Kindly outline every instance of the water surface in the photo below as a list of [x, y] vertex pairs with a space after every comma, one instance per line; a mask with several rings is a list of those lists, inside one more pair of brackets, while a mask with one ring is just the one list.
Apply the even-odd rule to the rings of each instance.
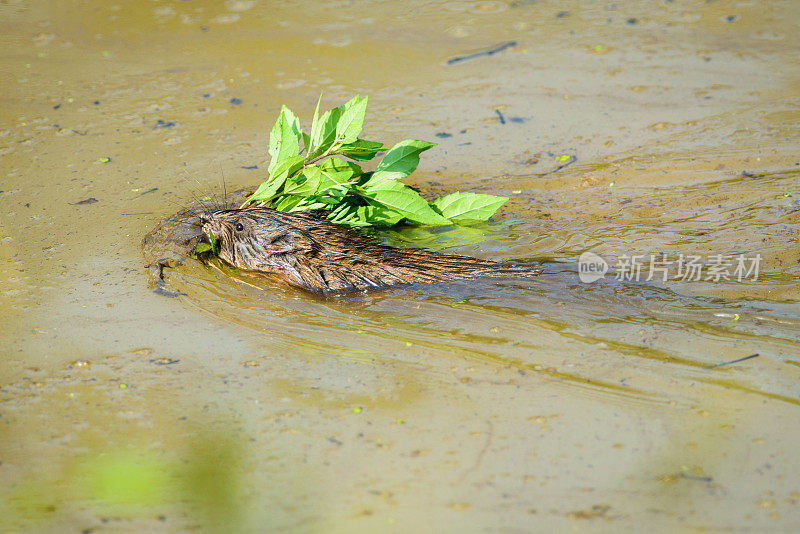
[[[795, 530], [800, 528], [800, 426], [800, 250], [798, 8], [796, 2], [469, 2], [271, 3], [243, 0], [223, 2], [6, 2], [0, 5], [3, 94], [0, 98], [0, 263], [3, 357], [0, 361], [0, 525], [4, 531], [150, 531], [215, 530], [308, 532], [606, 530]], [[370, 95], [366, 135], [390, 143], [409, 137], [437, 141], [409, 182], [433, 194], [466, 189], [510, 196], [511, 201], [487, 224], [382, 233], [387, 242], [494, 259], [538, 259], [547, 272], [537, 280], [415, 286], [324, 300], [288, 288], [247, 286], [193, 261], [167, 273], [167, 282], [187, 296], [168, 299], [151, 292], [140, 241], [165, 218], [207, 196], [254, 185], [265, 177], [267, 133], [283, 103], [308, 122], [321, 91], [330, 107], [358, 93]], [[700, 280], [616, 280], [613, 269], [632, 256], [673, 261], [683, 256], [734, 258], [761, 254], [758, 277]], [[579, 280], [577, 258], [588, 250], [606, 259], [613, 271], [590, 285]], [[501, 53], [448, 65], [448, 59], [516, 41]], [[576, 160], [558, 171], [560, 156]], [[759, 357], [712, 368], [756, 353]]]

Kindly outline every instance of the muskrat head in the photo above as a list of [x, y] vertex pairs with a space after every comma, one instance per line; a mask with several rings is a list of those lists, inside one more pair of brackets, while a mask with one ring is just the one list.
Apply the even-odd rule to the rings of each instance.
[[219, 258], [240, 269], [256, 271], [290, 261], [291, 256], [311, 251], [314, 247], [312, 238], [301, 229], [288, 224], [278, 211], [265, 208], [250, 208], [246, 209], [223, 209], [203, 213], [200, 217], [203, 233], [212, 235], [219, 243]]

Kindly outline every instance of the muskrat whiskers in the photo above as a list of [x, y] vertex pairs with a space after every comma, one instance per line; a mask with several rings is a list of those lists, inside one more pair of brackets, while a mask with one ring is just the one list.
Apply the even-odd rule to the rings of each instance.
[[212, 190], [207, 193], [207, 185], [203, 185], [197, 178], [187, 174], [188, 177], [197, 184], [197, 190], [190, 190], [190, 194], [194, 199], [196, 204], [202, 206], [203, 211], [212, 211], [227, 206], [227, 200], [223, 200], [227, 195], [227, 191], [223, 192], [225, 196], [222, 201], [219, 199], [219, 195]]
[[184, 212], [191, 209], [193, 205], [189, 203], [182, 199], [169, 198], [175, 193], [170, 192], [166, 192], [162, 198], [172, 205], [178, 208], [178, 212]]
[[224, 170], [223, 166], [219, 163], [223, 194], [223, 207], [226, 209], [230, 207], [228, 204], [227, 191]]

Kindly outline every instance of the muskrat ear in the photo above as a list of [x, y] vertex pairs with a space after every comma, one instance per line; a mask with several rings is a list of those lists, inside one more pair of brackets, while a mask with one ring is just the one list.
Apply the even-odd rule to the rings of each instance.
[[294, 252], [298, 252], [309, 251], [313, 249], [313, 240], [303, 232], [295, 229], [288, 229], [288, 230], [275, 234], [270, 240], [268, 247], [270, 253], [279, 254]]

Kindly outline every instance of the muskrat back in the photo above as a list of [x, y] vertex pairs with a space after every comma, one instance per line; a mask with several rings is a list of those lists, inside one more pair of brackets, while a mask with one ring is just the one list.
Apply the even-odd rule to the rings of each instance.
[[200, 216], [203, 233], [212, 235], [219, 243], [218, 255], [222, 260], [244, 272], [278, 281], [314, 292], [332, 292], [362, 290], [400, 284], [443, 282], [484, 277], [530, 277], [540, 273], [534, 266], [509, 262], [498, 262], [463, 256], [441, 254], [415, 248], [400, 249], [380, 244], [375, 240], [328, 221], [318, 212], [283, 213], [269, 208], [247, 208], [243, 209], [223, 209], [205, 212]]

